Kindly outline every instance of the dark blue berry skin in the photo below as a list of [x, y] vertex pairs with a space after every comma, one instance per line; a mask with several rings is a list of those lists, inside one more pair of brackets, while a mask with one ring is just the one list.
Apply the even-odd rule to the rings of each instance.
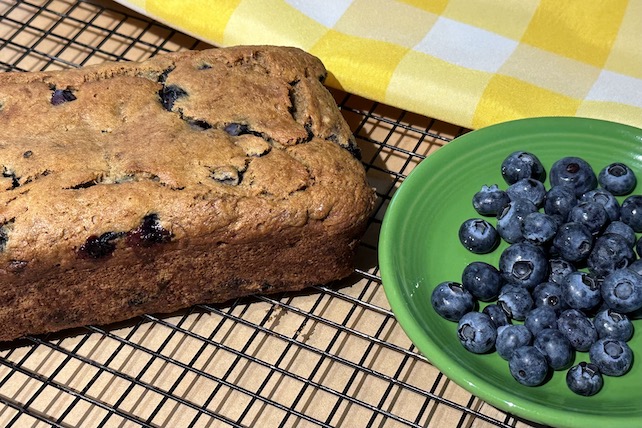
[[505, 158], [501, 165], [501, 172], [503, 177], [507, 184], [511, 185], [521, 179], [530, 178], [543, 182], [545, 178], [545, 170], [541, 162], [534, 154], [523, 151], [515, 151]]
[[562, 295], [562, 285], [554, 282], [545, 282], [540, 284], [539, 284], [533, 289], [532, 294], [533, 300], [536, 307], [548, 307], [554, 310], [557, 315], [564, 310], [568, 309], [568, 307], [564, 301]]
[[558, 223], [553, 217], [541, 212], [534, 212], [525, 217], [522, 224], [522, 234], [524, 239], [529, 242], [538, 245], [543, 245], [552, 241], [558, 229]]
[[171, 85], [167, 86], [163, 86], [159, 93], [160, 98], [163, 106], [167, 111], [172, 111], [174, 104], [177, 99], [185, 97], [188, 95], [186, 91], [179, 87], [175, 85]]
[[567, 337], [557, 329], [549, 328], [539, 331], [534, 337], [533, 346], [541, 352], [546, 358], [548, 365], [554, 370], [558, 370], [565, 369], [570, 367], [575, 357], [575, 351]]
[[512, 324], [510, 319], [501, 307], [496, 304], [490, 304], [485, 306], [482, 312], [489, 316], [496, 328]]
[[479, 261], [475, 261], [467, 265], [462, 272], [462, 285], [467, 290], [477, 299], [483, 301], [488, 301], [496, 299], [503, 284], [502, 278], [498, 270], [493, 266], [487, 263]]
[[617, 312], [625, 314], [636, 311], [642, 308], [642, 276], [627, 268], [622, 269], [617, 269], [605, 277], [601, 285], [601, 293], [605, 303], [607, 306]]
[[524, 325], [516, 324], [504, 326], [498, 328], [497, 337], [495, 345], [496, 350], [499, 356], [505, 360], [510, 360], [515, 350], [523, 346], [531, 345], [533, 340], [533, 334]]
[[537, 211], [537, 207], [530, 201], [526, 199], [519, 199], [511, 201], [499, 214], [498, 213], [496, 227], [499, 234], [505, 241], [512, 244], [523, 241], [522, 228], [523, 221], [526, 216]]
[[566, 260], [559, 258], [550, 258], [549, 261], [549, 276], [548, 280], [555, 283], [562, 284], [565, 277], [570, 273], [578, 269], [570, 262]]
[[628, 266], [628, 270], [629, 269], [642, 276], [642, 259], [637, 259]]
[[73, 101], [77, 99], [71, 90], [67, 89], [59, 90], [61, 89], [55, 89], [53, 92], [52, 97], [50, 101], [52, 105], [56, 106], [65, 103]]
[[460, 343], [469, 351], [478, 354], [482, 354], [491, 351], [494, 347], [497, 335], [497, 331], [489, 316], [480, 312], [469, 312], [459, 320], [457, 332]]
[[520, 383], [527, 386], [537, 386], [543, 383], [547, 377], [549, 371], [549, 367], [545, 357], [542, 353], [533, 346], [527, 345], [516, 349], [509, 361], [509, 369], [512, 376]]
[[116, 241], [124, 236], [124, 234], [119, 232], [106, 232], [99, 236], [93, 235], [91, 236], [78, 248], [77, 253], [78, 257], [85, 259], [101, 259], [110, 256], [116, 249]]
[[593, 321], [599, 338], [610, 338], [626, 342], [630, 340], [633, 334], [634, 328], [632, 323], [627, 316], [614, 311], [610, 309], [600, 311], [596, 314]]
[[562, 288], [562, 296], [564, 303], [571, 308], [586, 312], [596, 308], [602, 301], [600, 289], [600, 285], [596, 278], [589, 274], [581, 271], [577, 271], [568, 275], [565, 279]]
[[490, 186], [483, 185], [480, 191], [477, 192], [473, 197], [472, 201], [474, 209], [482, 216], [495, 216], [510, 202], [510, 198], [504, 190], [499, 189], [498, 185], [494, 184]]
[[496, 229], [488, 221], [478, 218], [474, 219], [469, 219], [463, 222], [459, 230], [459, 239], [463, 246], [468, 250], [476, 254], [485, 254], [494, 250], [499, 244], [500, 237]]
[[507, 188], [506, 192], [510, 198], [510, 200], [523, 199], [529, 199], [537, 207], [542, 207], [546, 194], [546, 190], [543, 183], [538, 180], [530, 178], [523, 178], [512, 184]]
[[569, 214], [568, 218], [568, 222], [577, 222], [585, 225], [594, 236], [600, 233], [606, 225], [609, 219], [608, 215], [603, 205], [593, 202], [581, 202], [573, 208]]
[[590, 361], [597, 366], [601, 373], [608, 376], [620, 376], [626, 373], [631, 367], [633, 356], [631, 349], [625, 342], [619, 340], [608, 338], [599, 339], [590, 347], [589, 354]]
[[624, 237], [629, 247], [633, 247], [636, 243], [636, 235], [634, 230], [630, 226], [625, 223], [621, 221], [617, 220], [618, 221], [613, 221], [608, 224], [603, 233], [605, 234], [610, 233], [614, 233], [620, 235]]
[[637, 233], [642, 232], [642, 195], [630, 195], [622, 202], [620, 212], [620, 220], [628, 225]]
[[598, 336], [592, 320], [580, 311], [575, 309], [568, 309], [559, 314], [557, 323], [559, 329], [567, 338], [575, 350], [582, 352], [588, 351], [593, 343], [597, 340]]
[[433, 291], [431, 295], [431, 303], [434, 309], [439, 315], [448, 320], [456, 322], [460, 320], [462, 316], [474, 309], [475, 305], [475, 300], [473, 296], [458, 283], [450, 281], [446, 281], [439, 284]]
[[581, 362], [568, 370], [566, 377], [566, 383], [570, 390], [577, 394], [584, 396], [591, 396], [600, 391], [603, 386], [603, 378], [596, 364]]
[[549, 189], [546, 195], [544, 206], [544, 212], [549, 215], [554, 216], [558, 216], [563, 219], [563, 223], [567, 221], [568, 215], [573, 207], [577, 205], [579, 201], [578, 200], [573, 189], [565, 186], [554, 186]]
[[574, 190], [575, 194], [578, 198], [583, 194], [597, 187], [597, 178], [591, 166], [584, 160], [578, 157], [564, 157], [555, 162], [552, 166], [549, 173], [549, 179], [551, 187], [561, 185], [566, 186]]
[[554, 309], [548, 306], [542, 306], [538, 307], [533, 307], [527, 314], [524, 321], [524, 325], [530, 330], [533, 335], [537, 335], [541, 331], [545, 329], [557, 329], [557, 314]]
[[229, 135], [233, 136], [237, 136], [246, 134], [250, 133], [249, 127], [245, 124], [237, 123], [228, 123], [224, 128], [224, 132], [225, 130]]
[[624, 237], [618, 234], [604, 233], [596, 239], [591, 252], [587, 260], [587, 265], [590, 272], [595, 276], [602, 277], [607, 275], [617, 269], [628, 267], [635, 259], [635, 254]]
[[509, 318], [520, 321], [523, 321], [528, 313], [534, 306], [533, 300], [528, 289], [518, 286], [510, 285], [502, 288], [496, 304], [501, 307], [508, 316]]
[[500, 256], [499, 265], [499, 270], [503, 278], [506, 282], [524, 287], [531, 290], [538, 284], [545, 281], [548, 276], [548, 261], [544, 253], [539, 247], [527, 242], [524, 242], [511, 245], [505, 249]]
[[557, 234], [553, 240], [553, 248], [560, 257], [572, 263], [584, 261], [589, 255], [592, 249], [594, 239], [589, 229], [583, 224], [575, 222], [569, 222], [560, 226]]
[[609, 222], [618, 221], [620, 217], [620, 204], [613, 194], [603, 189], [595, 189], [586, 193], [580, 198], [579, 202], [590, 202], [602, 205], [607, 214]]
[[637, 183], [636, 177], [633, 171], [626, 165], [622, 163], [612, 163], [601, 170], [598, 175], [598, 182], [600, 186], [617, 196], [627, 195], [633, 191]]

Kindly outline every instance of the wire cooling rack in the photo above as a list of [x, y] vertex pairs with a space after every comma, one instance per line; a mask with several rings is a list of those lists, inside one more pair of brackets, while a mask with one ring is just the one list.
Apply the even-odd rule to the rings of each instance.
[[[524, 427], [529, 425], [488, 405], [452, 383], [419, 354], [397, 324], [385, 298], [377, 264], [377, 241], [382, 218], [390, 198], [409, 172], [429, 154], [466, 130], [334, 90], [333, 94], [355, 134], [371, 184], [377, 189], [379, 203], [360, 247], [355, 274], [341, 283], [315, 287], [302, 293], [251, 297], [220, 305], [200, 305], [167, 316], [146, 315], [121, 324], [104, 327], [94, 326], [0, 344], [0, 427], [246, 427], [369, 427]], [[0, 70], [9, 71], [53, 70], [113, 60], [141, 60], [165, 51], [206, 48], [205, 44], [109, 2], [60, 0], [22, 1], [0, 0]]]

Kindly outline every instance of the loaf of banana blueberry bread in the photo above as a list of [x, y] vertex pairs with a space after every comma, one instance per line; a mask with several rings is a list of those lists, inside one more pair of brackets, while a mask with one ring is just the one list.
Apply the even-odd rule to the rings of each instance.
[[90, 324], [107, 324], [145, 313], [165, 313], [200, 303], [220, 302], [250, 294], [296, 290], [346, 277], [352, 272], [356, 247], [374, 203], [374, 191], [368, 186], [352, 133], [322, 82], [327, 71], [318, 59], [296, 48], [246, 46], [166, 54], [141, 62], [114, 62], [60, 72], [0, 73], [0, 341]]

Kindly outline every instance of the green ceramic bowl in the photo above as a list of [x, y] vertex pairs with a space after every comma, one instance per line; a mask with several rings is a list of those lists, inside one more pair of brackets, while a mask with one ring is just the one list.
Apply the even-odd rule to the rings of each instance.
[[[405, 332], [427, 359], [452, 380], [473, 394], [502, 410], [531, 421], [561, 427], [642, 427], [642, 320], [634, 321], [636, 333], [629, 343], [634, 353], [633, 368], [623, 377], [605, 377], [603, 389], [596, 396], [584, 397], [572, 393], [565, 384], [566, 371], [557, 371], [546, 384], [536, 387], [526, 387], [516, 382], [509, 373], [507, 362], [494, 353], [478, 355], [467, 352], [457, 340], [455, 323], [444, 320], [433, 311], [430, 301], [431, 292], [438, 283], [448, 280], [461, 281], [461, 272], [469, 262], [483, 260], [496, 266], [505, 242], [493, 253], [481, 256], [467, 252], [458, 241], [458, 228], [465, 219], [478, 216], [471, 204], [472, 197], [484, 184], [505, 186], [500, 170], [501, 161], [514, 150], [527, 150], [538, 156], [546, 168], [563, 156], [579, 156], [588, 161], [597, 172], [607, 164], [617, 161], [627, 163], [637, 174], [639, 183], [634, 193], [642, 193], [642, 130], [610, 122], [578, 118], [532, 118], [498, 124], [463, 135], [432, 154], [414, 169], [395, 194], [384, 217], [379, 244], [380, 265], [383, 285], [392, 309]], [[577, 353], [577, 362], [588, 359], [587, 353]]]

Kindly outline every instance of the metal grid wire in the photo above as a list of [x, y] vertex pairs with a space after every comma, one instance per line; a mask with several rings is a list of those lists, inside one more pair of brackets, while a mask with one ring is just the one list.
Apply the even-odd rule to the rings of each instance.
[[[466, 130], [337, 91], [332, 92], [357, 138], [371, 184], [377, 188], [378, 205], [359, 250], [356, 273], [346, 281], [293, 294], [250, 297], [222, 305], [201, 305], [173, 314], [161, 316], [146, 315], [121, 324], [104, 327], [94, 326], [0, 345], [0, 427], [78, 426], [105, 427], [211, 427], [216, 426], [333, 427], [337, 426], [416, 427], [424, 426], [499, 427], [527, 426], [528, 424], [489, 406], [452, 383], [419, 354], [397, 324], [385, 298], [377, 264], [377, 240], [383, 215], [394, 191], [420, 160]], [[167, 51], [206, 48], [205, 44], [108, 2], [63, 0], [23, 1], [0, 0], [0, 68], [4, 71], [54, 70], [113, 60], [140, 60]]]

